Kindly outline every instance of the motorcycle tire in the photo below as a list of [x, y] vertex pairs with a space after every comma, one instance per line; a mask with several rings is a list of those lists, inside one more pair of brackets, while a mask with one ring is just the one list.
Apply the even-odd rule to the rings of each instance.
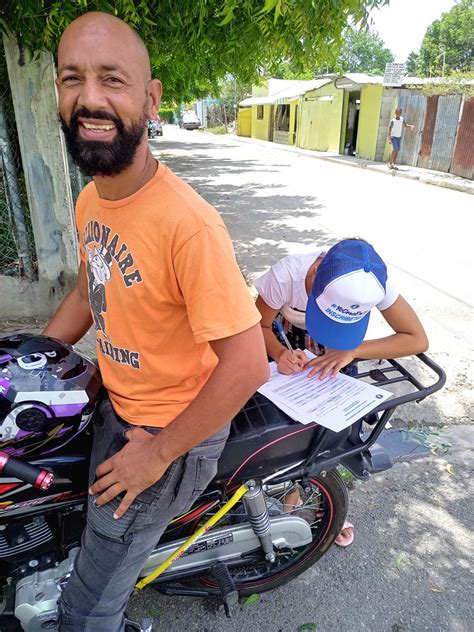
[[[277, 560], [275, 564], [270, 564], [264, 560], [262, 554], [262, 562], [256, 565], [245, 567], [237, 567], [228, 569], [241, 596], [246, 596], [256, 593], [262, 593], [278, 587], [292, 580], [314, 564], [325, 554], [341, 530], [347, 515], [348, 505], [347, 487], [337, 470], [331, 470], [324, 476], [310, 477], [311, 492], [304, 490], [302, 494], [303, 505], [295, 511], [295, 515], [300, 511], [312, 511], [318, 519], [312, 524], [313, 539], [311, 543], [295, 551], [277, 552]], [[199, 581], [210, 587], [217, 587], [215, 583], [210, 576], [202, 576]], [[321, 498], [315, 509], [314, 496]], [[302, 512], [301, 517], [305, 518]]]

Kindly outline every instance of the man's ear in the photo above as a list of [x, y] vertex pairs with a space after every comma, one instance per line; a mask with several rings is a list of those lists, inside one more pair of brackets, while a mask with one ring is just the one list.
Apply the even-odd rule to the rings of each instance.
[[161, 81], [156, 79], [151, 79], [148, 84], [148, 117], [153, 120], [156, 119], [160, 106], [161, 99], [162, 93], [162, 86]]

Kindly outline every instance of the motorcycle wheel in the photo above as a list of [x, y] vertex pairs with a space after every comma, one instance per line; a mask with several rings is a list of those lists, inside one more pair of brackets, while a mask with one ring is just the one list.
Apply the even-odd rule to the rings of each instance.
[[[296, 516], [302, 510], [301, 517], [306, 519], [314, 512], [314, 521], [310, 523], [313, 536], [312, 542], [298, 550], [281, 550], [276, 552], [277, 557], [275, 563], [271, 564], [264, 559], [263, 554], [260, 562], [228, 569], [241, 596], [268, 591], [284, 584], [293, 579], [318, 561], [327, 551], [342, 528], [347, 514], [348, 504], [347, 488], [342, 478], [336, 470], [331, 470], [323, 477], [310, 477], [310, 490], [306, 489], [300, 494], [304, 504], [294, 511]], [[199, 581], [210, 587], [216, 588], [217, 586], [210, 576], [202, 576]], [[296, 486], [299, 481], [293, 481]]]

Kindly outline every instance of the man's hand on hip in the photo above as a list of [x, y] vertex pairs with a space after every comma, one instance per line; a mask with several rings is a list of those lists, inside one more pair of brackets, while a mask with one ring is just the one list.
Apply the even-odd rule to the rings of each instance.
[[114, 514], [114, 518], [120, 518], [127, 510], [138, 495], [156, 482], [164, 475], [170, 464], [161, 458], [158, 453], [155, 436], [143, 429], [138, 428], [127, 431], [126, 435], [128, 442], [121, 450], [99, 465], [96, 470], [97, 481], [90, 487], [89, 494], [98, 495], [95, 501], [98, 506], [104, 505], [112, 500], [120, 494], [126, 492], [122, 501]]

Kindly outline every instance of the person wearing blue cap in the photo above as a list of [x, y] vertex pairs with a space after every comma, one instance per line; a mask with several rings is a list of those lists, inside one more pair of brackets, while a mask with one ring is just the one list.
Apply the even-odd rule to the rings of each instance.
[[[261, 323], [268, 355], [277, 362], [279, 372], [290, 375], [312, 365], [311, 377], [318, 373], [321, 380], [328, 375], [334, 375], [356, 358], [364, 359], [394, 358], [424, 352], [428, 347], [428, 339], [421, 323], [413, 309], [401, 295], [388, 274], [386, 265], [372, 246], [363, 239], [344, 239], [333, 246], [326, 253], [323, 248], [304, 255], [289, 255], [277, 263], [254, 283], [258, 293], [256, 304], [262, 316]], [[373, 307], [377, 307], [394, 332], [390, 335], [372, 340], [364, 340]], [[273, 324], [275, 319], [279, 320], [294, 350], [290, 351], [279, 338]], [[301, 350], [306, 348], [319, 356], [309, 362]]]
[[[281, 374], [292, 374], [312, 366], [309, 376], [319, 375], [320, 379], [334, 375], [356, 359], [394, 358], [424, 352], [428, 347], [428, 340], [422, 325], [413, 309], [399, 293], [394, 283], [389, 277], [386, 265], [372, 246], [363, 239], [347, 239], [337, 243], [326, 252], [322, 248], [307, 254], [286, 256], [254, 282], [258, 293], [256, 304], [262, 316], [261, 322], [267, 353], [275, 361]], [[393, 331], [391, 335], [371, 340], [365, 340], [371, 309], [378, 308]], [[302, 503], [299, 488], [286, 494], [284, 501], [284, 511], [296, 511]], [[339, 546], [346, 547], [353, 542], [353, 525], [347, 521], [335, 541]], [[304, 348], [317, 354], [315, 359], [308, 361]], [[286, 340], [281, 339], [281, 329]]]

